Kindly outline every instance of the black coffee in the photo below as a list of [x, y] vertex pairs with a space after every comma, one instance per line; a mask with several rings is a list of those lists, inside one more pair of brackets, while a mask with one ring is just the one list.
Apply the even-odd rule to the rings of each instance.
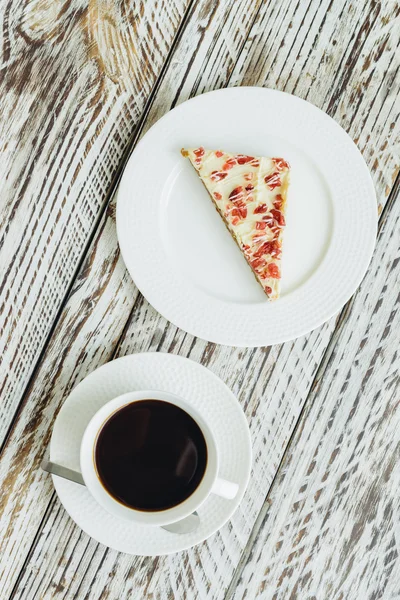
[[186, 499], [196, 490], [205, 472], [207, 461], [207, 451], [205, 439], [198, 425], [189, 414], [171, 403], [150, 399], [131, 403], [114, 413], [104, 424], [98, 436], [95, 451], [95, 459], [98, 475], [103, 486], [116, 500], [129, 507], [145, 511], [158, 511], [167, 509], [179, 504]]

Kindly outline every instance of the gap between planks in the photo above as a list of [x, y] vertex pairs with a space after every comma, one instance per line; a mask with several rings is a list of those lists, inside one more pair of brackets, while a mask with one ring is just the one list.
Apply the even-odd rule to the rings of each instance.
[[[26, 394], [35, 378], [50, 341], [73, 288], [77, 277], [86, 259], [87, 252], [96, 236], [104, 215], [113, 196], [116, 191], [128, 161], [146, 125], [147, 118], [160, 87], [168, 70], [176, 48], [182, 37], [196, 4], [196, 0], [191, 0], [183, 16], [159, 75], [147, 100], [144, 108], [124, 151], [117, 169], [105, 197], [104, 203], [97, 217], [92, 230], [87, 240], [71, 281], [66, 290], [64, 297], [37, 359], [36, 364], [21, 396], [21, 400], [16, 410], [0, 449], [0, 457], [9, 437], [23, 407]], [[52, 510], [53, 503], [57, 493], [54, 491], [47, 506], [29, 550], [10, 594], [9, 600], [13, 599], [26, 567], [30, 560], [38, 539], [41, 534], [43, 526]], [[231, 72], [226, 81], [224, 87], [228, 87], [235, 68], [240, 58], [262, 6], [263, 1], [259, 0], [259, 4], [254, 15], [247, 33], [240, 47]], [[131, 317], [135, 310], [137, 303], [142, 297], [139, 291], [138, 297], [135, 302], [112, 352], [110, 360], [113, 360], [117, 353], [131, 322]], [[156, 351], [160, 349], [167, 330], [165, 330]], [[170, 110], [174, 108], [178, 99], [178, 93], [171, 105]], [[102, 563], [108, 551], [106, 547]]]
[[[320, 381], [329, 365], [335, 346], [343, 328], [345, 327], [347, 319], [352, 307], [358, 288], [351, 298], [340, 312], [334, 330], [320, 362], [308, 394], [302, 407], [282, 456], [281, 460], [270, 485], [267, 491], [265, 501], [257, 517], [247, 542], [226, 593], [225, 600], [232, 598], [243, 571], [248, 562], [253, 548], [253, 544], [257, 537], [268, 512], [271, 502], [269, 498], [277, 480], [286, 462], [287, 457], [290, 452], [291, 447], [308, 409], [310, 402], [318, 387]], [[388, 219], [397, 197], [400, 193], [400, 174], [398, 174], [395, 181], [383, 210], [379, 218], [377, 240]]]
[[[146, 125], [147, 117], [151, 109], [153, 102], [156, 97], [167, 70], [163, 68], [154, 88], [155, 93], [151, 95], [143, 113], [143, 116], [138, 123], [137, 131], [130, 150], [127, 161], [134, 150], [134, 147], [139, 139]], [[229, 87], [230, 82], [235, 68], [240, 58], [246, 44], [251, 31], [257, 18], [263, 2], [259, 0], [259, 5], [249, 27], [247, 35], [244, 38], [239, 50], [230, 75], [228, 76], [225, 87]], [[139, 294], [134, 304], [119, 338], [116, 343], [115, 347], [110, 360], [114, 359], [127, 332], [130, 326], [132, 314], [134, 313], [137, 303], [143, 296], [139, 290]], [[165, 329], [155, 351], [159, 351], [166, 336], [169, 320]], [[192, 1], [185, 14], [184, 19], [186, 19], [185, 26], [190, 17], [189, 10], [192, 5], [194, 9], [195, 0]], [[171, 110], [176, 107], [178, 95], [178, 91], [169, 109]], [[179, 40], [176, 36], [170, 50], [174, 50]], [[166, 63], [166, 67], [170, 64], [172, 56], [168, 56]], [[178, 30], [178, 34], [182, 37], [183, 31]], [[123, 169], [117, 183], [118, 184], [122, 175]], [[194, 335], [193, 344], [195, 344], [196, 337]], [[194, 93], [191, 98], [195, 96]]]
[[65, 293], [50, 329], [45, 339], [41, 350], [36, 360], [36, 363], [21, 395], [21, 399], [16, 409], [0, 448], [0, 457], [16, 421], [24, 405], [24, 399], [30, 387], [36, 376], [38, 369], [45, 354], [50, 340], [53, 335], [77, 278], [87, 257], [87, 253], [92, 243], [96, 236], [104, 215], [109, 205], [111, 199], [118, 186], [125, 168], [139, 138], [148, 115], [161, 83], [169, 66], [176, 47], [181, 38], [187, 22], [190, 17], [190, 13], [195, 4], [195, 0], [190, 0], [189, 4], [185, 11], [159, 75], [152, 89], [146, 102], [142, 113], [127, 144], [105, 197], [103, 205], [99, 212], [89, 235], [83, 248], [82, 253], [70, 282], [66, 289]]
[[[24, 404], [24, 399], [30, 387], [36, 376], [38, 369], [45, 354], [50, 340], [56, 328], [82, 266], [86, 260], [87, 252], [96, 236], [103, 217], [109, 205], [111, 199], [119, 184], [126, 166], [145, 127], [147, 118], [162, 82], [168, 70], [176, 48], [180, 41], [196, 5], [196, 0], [191, 0], [183, 16], [159, 75], [147, 100], [142, 113], [138, 121], [123, 153], [119, 164], [104, 199], [104, 203], [95, 221], [91, 232], [84, 246], [81, 257], [77, 264], [69, 285], [66, 289], [64, 296], [37, 359], [36, 363], [21, 395], [21, 399], [16, 409], [0, 448], [0, 457], [7, 442], [11, 432]], [[247, 34], [244, 38], [230, 74], [224, 87], [228, 87], [235, 67], [239, 60], [255, 23], [262, 5], [262, 0], [258, 0], [259, 4], [252, 20]], [[113, 359], [124, 336], [129, 326], [131, 315], [135, 307], [133, 307], [112, 354], [111, 360]], [[177, 101], [178, 93], [172, 103], [171, 110], [175, 107]]]
[[[145, 125], [146, 117], [146, 108], [149, 104], [148, 101], [144, 110], [143, 114], [138, 123], [138, 127], [136, 127], [132, 142], [128, 144], [129, 150], [127, 151], [128, 155], [125, 159], [125, 161], [128, 159], [132, 150], [132, 146], [134, 145], [136, 140], [139, 136], [141, 131]], [[349, 304], [343, 310], [339, 319], [336, 325], [337, 328], [342, 325], [344, 320], [345, 320]], [[325, 359], [329, 362], [329, 358], [330, 354], [326, 351], [318, 369], [317, 375], [314, 380], [314, 383], [311, 390], [315, 387], [315, 381], [317, 380], [320, 368], [323, 363], [324, 363]], [[162, 80], [163, 71], [162, 69], [161, 74], [156, 83], [153, 90], [156, 90], [158, 85]], [[122, 164], [120, 172], [121, 174], [125, 165], [122, 160], [121, 162]], [[148, 99], [154, 99], [154, 95], [152, 91]], [[165, 331], [160, 342], [161, 345], [167, 331]], [[115, 346], [118, 348], [122, 335]], [[171, 50], [174, 46], [176, 38], [176, 36], [171, 47]], [[165, 64], [167, 64], [168, 57], [172, 55], [170, 51]], [[48, 507], [45, 512], [45, 518], [48, 513]], [[115, 184], [113, 189], [115, 189], [117, 185], [119, 180]], [[305, 398], [307, 403], [309, 396], [311, 393]], [[229, 82], [232, 77], [229, 77], [226, 86]], [[190, 6], [189, 6], [186, 13], [190, 10]], [[128, 324], [130, 319], [128, 317], [127, 324]], [[107, 205], [107, 199], [104, 205]], [[141, 128], [139, 128], [139, 124], [141, 124]], [[292, 441], [290, 437], [289, 443]], [[110, 197], [107, 194], [106, 198]], [[300, 417], [303, 413], [302, 410]], [[256, 522], [258, 524], [258, 518]], [[94, 236], [94, 232], [93, 234], [92, 238]], [[330, 342], [328, 347], [330, 347]], [[104, 210], [101, 212], [104, 213]], [[96, 224], [95, 230], [97, 226]], [[336, 331], [336, 327], [335, 329], [334, 331]], [[46, 343], [47, 345], [47, 338]], [[296, 424], [297, 427], [297, 421]], [[246, 38], [247, 39], [248, 35]], [[125, 327], [124, 330], [125, 332]], [[279, 467], [280, 469], [280, 464]], [[42, 522], [43, 524], [43, 519]]]

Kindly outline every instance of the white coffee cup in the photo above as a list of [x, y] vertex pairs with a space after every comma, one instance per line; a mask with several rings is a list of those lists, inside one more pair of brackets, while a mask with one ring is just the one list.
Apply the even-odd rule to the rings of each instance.
[[[113, 515], [136, 523], [157, 526], [168, 525], [186, 517], [199, 508], [211, 493], [218, 495], [226, 499], [232, 499], [236, 496], [238, 489], [238, 484], [223, 479], [218, 476], [219, 468], [219, 459], [216, 441], [210, 428], [202, 416], [185, 400], [171, 393], [151, 390], [136, 392], [131, 392], [120, 396], [107, 403], [96, 413], [87, 426], [82, 439], [80, 453], [80, 461], [82, 474], [87, 488], [100, 505]], [[98, 436], [102, 428], [111, 415], [123, 407], [134, 402], [149, 399], [164, 401], [173, 404], [182, 409], [192, 417], [201, 429], [207, 446], [207, 465], [203, 476], [198, 486], [190, 496], [182, 502], [171, 508], [159, 511], [142, 511], [128, 507], [111, 496], [103, 486], [98, 475], [95, 462], [95, 449]]]

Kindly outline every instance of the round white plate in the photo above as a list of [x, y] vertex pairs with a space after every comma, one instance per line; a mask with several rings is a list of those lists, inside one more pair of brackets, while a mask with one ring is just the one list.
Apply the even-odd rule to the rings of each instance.
[[[124, 260], [133, 279], [145, 297], [163, 316], [190, 333], [213, 342], [239, 346], [259, 346], [280, 343], [304, 334], [320, 325], [336, 313], [355, 291], [366, 271], [374, 248], [377, 225], [377, 211], [375, 194], [369, 171], [356, 145], [339, 125], [315, 106], [292, 95], [268, 89], [243, 87], [225, 89], [202, 95], [180, 105], [157, 122], [142, 139], [128, 162], [119, 189], [117, 211], [117, 232]], [[216, 211], [194, 168], [179, 154], [182, 147], [200, 147], [253, 155], [281, 156], [288, 160], [292, 167], [282, 261], [282, 296], [277, 302], [269, 302]]]
[[233, 394], [221, 380], [206, 368], [188, 359], [173, 355], [158, 353], [146, 353], [123, 357], [106, 364], [92, 373], [75, 388], [64, 404], [57, 417], [51, 439], [50, 460], [79, 471], [79, 453], [82, 436], [87, 424], [98, 409], [113, 398], [130, 391], [155, 389], [177, 394], [193, 404], [201, 415], [209, 422], [215, 436], [220, 454], [220, 476], [239, 484], [239, 492], [233, 501], [211, 495], [198, 510], [201, 520], [199, 528], [192, 533], [181, 535], [172, 534], [159, 527], [140, 526], [112, 516], [97, 503], [84, 486], [53, 476], [53, 481], [60, 500], [72, 519], [88, 534], [102, 544], [122, 552], [138, 555], [162, 555], [184, 550], [207, 539], [227, 522], [240, 503], [248, 483], [251, 467], [251, 445], [248, 425], [242, 409]]

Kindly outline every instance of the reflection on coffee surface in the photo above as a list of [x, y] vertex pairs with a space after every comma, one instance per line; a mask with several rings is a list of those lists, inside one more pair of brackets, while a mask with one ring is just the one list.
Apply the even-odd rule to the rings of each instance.
[[168, 509], [181, 503], [195, 491], [202, 479], [207, 465], [207, 447], [202, 431], [192, 417], [182, 409], [168, 402], [150, 399], [130, 403], [113, 414], [104, 424], [98, 436], [95, 451], [95, 462], [99, 478], [103, 486], [114, 499], [131, 508], [146, 511], [158, 511]]

